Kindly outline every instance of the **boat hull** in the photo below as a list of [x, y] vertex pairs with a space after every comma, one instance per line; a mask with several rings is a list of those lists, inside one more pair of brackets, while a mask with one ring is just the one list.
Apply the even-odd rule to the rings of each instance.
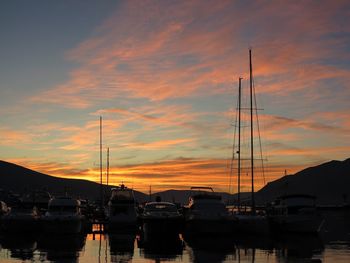
[[3, 232], [12, 233], [23, 233], [36, 232], [40, 230], [40, 223], [38, 218], [34, 218], [29, 216], [11, 216], [7, 217], [3, 217], [1, 221], [2, 221], [2, 228]]
[[276, 216], [270, 217], [270, 225], [273, 232], [292, 233], [308, 233], [310, 234], [319, 232], [324, 220], [320, 215], [290, 215], [286, 216], [280, 215], [282, 216]]
[[106, 227], [106, 230], [111, 233], [133, 233], [137, 231], [137, 222], [136, 215], [131, 217], [125, 216], [119, 216], [113, 217], [108, 219]]
[[185, 231], [194, 234], [200, 234], [221, 235], [228, 235], [232, 233], [233, 232], [234, 220], [226, 219], [195, 219], [197, 218], [186, 220], [185, 225]]
[[142, 221], [142, 230], [144, 235], [147, 236], [178, 236], [181, 231], [183, 221], [181, 217], [176, 217], [172, 218], [143, 218]]
[[82, 221], [83, 221], [81, 217], [47, 217], [42, 220], [44, 221], [43, 222], [44, 232], [48, 233], [61, 234], [77, 234], [82, 232]]
[[236, 214], [237, 222], [234, 227], [234, 232], [242, 234], [252, 234], [265, 235], [269, 234], [270, 228], [269, 222], [267, 217], [266, 216], [256, 215], [239, 215], [241, 214], [237, 215]]

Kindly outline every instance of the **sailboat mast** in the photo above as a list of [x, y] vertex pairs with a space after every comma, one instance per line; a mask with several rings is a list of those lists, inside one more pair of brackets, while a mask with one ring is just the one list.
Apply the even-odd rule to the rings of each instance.
[[237, 196], [238, 202], [238, 211], [240, 211], [241, 202], [240, 195], [240, 189], [241, 163], [241, 88], [241, 82], [242, 78], [240, 76], [239, 79], [239, 90], [238, 109], [238, 152], [237, 150], [238, 158], [238, 192]]
[[100, 195], [101, 203], [101, 207], [103, 207], [103, 190], [102, 173], [102, 116], [100, 116]]
[[254, 150], [253, 131], [254, 133], [253, 126], [253, 83], [252, 66], [252, 62], [251, 49], [249, 49], [249, 58], [250, 78], [250, 117], [251, 137], [250, 139], [251, 143], [251, 200], [252, 210], [252, 214], [255, 214], [255, 206], [254, 187]]
[[106, 176], [107, 178], [107, 182], [106, 183], [108, 187], [109, 185], [109, 146], [107, 149], [107, 172]]

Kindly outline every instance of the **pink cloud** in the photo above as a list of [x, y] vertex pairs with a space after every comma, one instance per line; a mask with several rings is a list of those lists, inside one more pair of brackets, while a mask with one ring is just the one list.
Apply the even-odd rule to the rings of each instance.
[[[319, 39], [339, 29], [337, 23], [332, 21], [333, 16], [338, 13], [346, 3], [339, 2], [331, 5], [325, 2], [321, 4], [308, 3], [304, 5], [289, 3], [287, 9], [285, 4], [266, 4], [256, 3], [247, 10], [232, 2], [222, 2], [214, 7], [211, 2], [169, 3], [151, 3], [127, 2], [95, 32], [95, 36], [83, 42], [76, 48], [69, 52], [69, 57], [82, 63], [82, 67], [71, 72], [71, 78], [68, 82], [32, 98], [36, 101], [60, 103], [69, 107], [86, 108], [99, 101], [109, 100], [119, 96], [145, 98], [152, 100], [163, 100], [169, 98], [189, 96], [209, 85], [226, 85], [232, 82], [232, 75], [246, 72], [247, 59], [245, 41], [242, 37], [246, 28], [256, 24], [256, 36], [249, 40], [256, 44], [255, 75], [268, 77], [278, 81], [270, 82], [260, 90], [264, 92], [287, 92], [297, 89], [301, 89], [322, 79], [334, 78], [347, 79], [348, 71], [320, 64], [320, 58], [339, 56], [336, 50], [329, 51], [327, 40], [320, 43]], [[278, 36], [278, 40], [264, 37], [263, 32], [268, 36], [273, 34]], [[194, 60], [188, 64], [178, 58]], [[247, 12], [254, 9], [254, 16]], [[312, 13], [305, 10], [314, 10]], [[124, 65], [124, 69], [119, 68]]]

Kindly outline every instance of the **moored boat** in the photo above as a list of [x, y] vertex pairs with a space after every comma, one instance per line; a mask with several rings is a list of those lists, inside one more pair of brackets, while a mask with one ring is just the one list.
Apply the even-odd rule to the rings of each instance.
[[183, 220], [183, 216], [179, 212], [175, 204], [168, 202], [150, 202], [145, 205], [142, 215], [141, 213], [142, 229], [143, 234], [147, 237], [152, 236], [157, 236], [161, 235], [165, 237], [172, 237], [177, 236], [180, 232]]
[[321, 215], [317, 212], [315, 201], [315, 197], [311, 195], [303, 194], [295, 194], [291, 195], [285, 195], [280, 197], [268, 206], [267, 212], [268, 210], [268, 216], [271, 226], [272, 231], [277, 232], [304, 233], [317, 233], [319, 232], [324, 221]]
[[232, 232], [235, 222], [235, 218], [227, 209], [223, 201], [221, 196], [213, 191], [212, 187], [191, 187], [192, 192], [190, 197], [188, 206], [186, 206], [184, 210], [185, 224], [185, 231], [189, 233], [198, 234], [219, 234], [217, 235], [229, 234]]
[[110, 199], [108, 203], [107, 212], [107, 228], [108, 232], [132, 232], [137, 230], [137, 222], [136, 205], [133, 190], [128, 188], [123, 184], [118, 187], [112, 188], [112, 191]]
[[43, 217], [42, 220], [44, 228], [44, 232], [50, 233], [65, 234], [73, 234], [80, 233], [82, 229], [82, 223], [84, 218], [80, 211], [80, 201], [70, 197], [65, 196], [63, 197], [53, 197], [49, 202], [47, 211]]

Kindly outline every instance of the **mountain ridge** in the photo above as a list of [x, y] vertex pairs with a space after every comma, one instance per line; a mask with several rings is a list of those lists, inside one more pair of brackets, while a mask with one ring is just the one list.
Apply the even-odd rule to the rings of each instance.
[[[347, 199], [350, 195], [350, 158], [343, 161], [334, 160], [311, 167], [306, 168], [292, 175], [287, 175], [269, 183], [256, 192], [256, 203], [261, 205], [272, 201], [280, 195], [289, 194], [301, 194], [308, 193], [316, 196], [318, 204], [327, 205], [338, 205], [347, 203]], [[100, 189], [100, 184], [82, 179], [60, 178], [41, 173], [16, 164], [0, 160], [0, 188], [9, 191], [18, 192], [30, 189], [41, 189], [45, 188], [50, 192], [56, 192], [59, 190], [62, 192], [67, 189], [76, 195], [95, 200], [99, 199]], [[170, 189], [165, 191], [153, 193], [150, 199], [154, 201], [156, 196], [160, 196], [163, 201], [178, 202], [176, 203], [186, 204], [191, 190], [182, 190]], [[150, 200], [149, 195], [135, 191], [135, 196], [138, 202], [142, 203]], [[219, 193], [225, 201], [231, 201], [236, 198], [236, 194], [232, 195], [228, 193], [223, 192]], [[248, 200], [250, 197], [249, 193], [242, 193], [242, 198]], [[103, 186], [104, 188], [109, 190], [114, 186]]]
[[[45, 190], [51, 193], [67, 193], [75, 197], [88, 198], [86, 199], [96, 200], [100, 199], [100, 193], [101, 189], [99, 184], [94, 182], [82, 179], [62, 178], [53, 176], [38, 172], [22, 166], [1, 160], [0, 161], [0, 188], [4, 191], [10, 191], [17, 193], [25, 192], [31, 190]], [[135, 197], [141, 200], [145, 199], [146, 195], [135, 190]], [[103, 185], [104, 190], [110, 191], [113, 186], [109, 186]], [[22, 185], [18, 185], [20, 181]]]

